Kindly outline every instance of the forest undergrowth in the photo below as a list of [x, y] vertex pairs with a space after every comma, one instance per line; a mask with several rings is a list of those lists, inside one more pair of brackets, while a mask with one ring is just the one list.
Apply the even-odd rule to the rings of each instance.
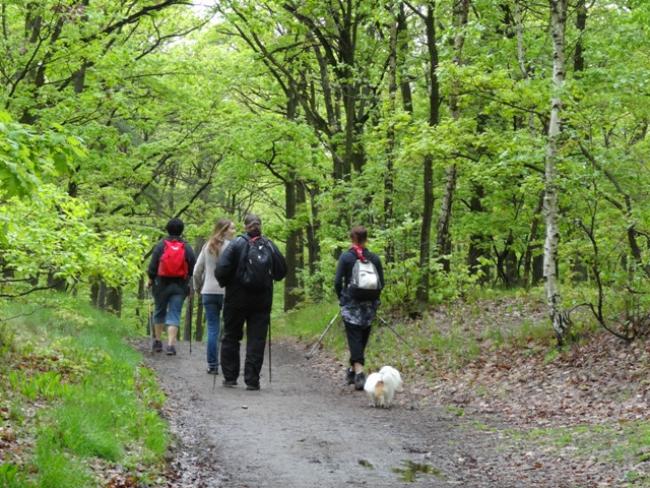
[[136, 334], [133, 326], [111, 315], [97, 311], [79, 300], [61, 295], [2, 306], [0, 327], [0, 485], [4, 488], [114, 486], [134, 486], [140, 482], [147, 483], [158, 470], [168, 445], [167, 426], [158, 414], [165, 400], [153, 372], [141, 365], [141, 356], [123, 340]]
[[[650, 427], [647, 417], [650, 392], [650, 344], [643, 336], [629, 344], [600, 329], [587, 312], [575, 313], [571, 341], [559, 349], [540, 293], [500, 292], [485, 296], [466, 298], [432, 308], [419, 319], [413, 320], [394, 312], [384, 312], [375, 325], [368, 349], [367, 369], [373, 371], [388, 363], [402, 370], [409, 394], [401, 397], [402, 406], [422, 408], [437, 406], [456, 416], [474, 418], [477, 429], [494, 431], [514, 441], [521, 439], [533, 442], [543, 452], [580, 462], [585, 469], [595, 464], [624, 463], [629, 483], [649, 483]], [[316, 305], [291, 314], [274, 327], [283, 333], [293, 330], [303, 342], [314, 342], [336, 310], [336, 306]], [[340, 323], [325, 336], [323, 355], [330, 357], [341, 370], [348, 360], [343, 328]]]

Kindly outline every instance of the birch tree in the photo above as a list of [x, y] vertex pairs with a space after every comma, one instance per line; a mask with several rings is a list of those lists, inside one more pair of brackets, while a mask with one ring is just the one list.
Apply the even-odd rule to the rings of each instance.
[[568, 329], [568, 324], [564, 316], [561, 312], [561, 299], [558, 282], [557, 271], [557, 259], [559, 239], [558, 212], [557, 163], [559, 159], [558, 149], [561, 130], [562, 93], [565, 77], [565, 32], [567, 13], [567, 0], [549, 0], [551, 15], [551, 32], [553, 44], [553, 64], [552, 87], [550, 118], [548, 129], [548, 140], [545, 164], [545, 175], [544, 208], [546, 228], [546, 235], [544, 247], [544, 271], [546, 296], [550, 319], [559, 342], [561, 343]]

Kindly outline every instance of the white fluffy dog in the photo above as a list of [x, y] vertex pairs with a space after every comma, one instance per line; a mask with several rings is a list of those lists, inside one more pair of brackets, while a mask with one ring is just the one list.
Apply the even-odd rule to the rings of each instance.
[[367, 378], [364, 387], [364, 389], [372, 403], [376, 407], [388, 408], [391, 406], [395, 393], [403, 391], [403, 384], [400, 373], [394, 368], [390, 366], [383, 366], [379, 372], [370, 374]]

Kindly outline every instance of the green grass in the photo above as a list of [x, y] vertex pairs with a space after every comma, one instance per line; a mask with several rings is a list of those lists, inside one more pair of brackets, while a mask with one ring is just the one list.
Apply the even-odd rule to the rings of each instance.
[[36, 486], [44, 488], [76, 487], [80, 488], [94, 486], [91, 474], [87, 468], [82, 464], [80, 460], [70, 456], [60, 449], [59, 443], [55, 431], [50, 429], [44, 429], [39, 436], [37, 443], [36, 452], [34, 462], [37, 469], [37, 481]]
[[[138, 333], [137, 327], [96, 310], [70, 297], [57, 296], [43, 301], [35, 312], [4, 324], [0, 334], [0, 366], [6, 374], [0, 380], [0, 405], [8, 408], [10, 425], [20, 436], [34, 439], [34, 448], [29, 459], [11, 460], [0, 466], [0, 486], [23, 487], [39, 486], [59, 488], [93, 486], [97, 484], [87, 462], [97, 458], [106, 463], [124, 466], [154, 466], [161, 461], [168, 445], [167, 427], [158, 414], [165, 400], [152, 372], [141, 366], [141, 356], [123, 340]], [[21, 307], [18, 303], [15, 310], [5, 305], [2, 316], [18, 315]], [[36, 407], [36, 416], [24, 414]]]
[[650, 460], [650, 421], [636, 421], [591, 425], [585, 425], [569, 427], [535, 429], [511, 432], [512, 436], [516, 439], [523, 439], [548, 448], [560, 451], [565, 448], [571, 447], [576, 456], [585, 458], [593, 456], [602, 462], [629, 463], [636, 464]]
[[274, 314], [272, 321], [273, 333], [280, 337], [295, 337], [304, 341], [316, 340], [323, 331], [329, 322], [339, 310], [338, 304], [332, 303], [320, 303], [318, 304], [310, 304], [298, 309], [286, 313], [279, 311]]
[[30, 486], [30, 485], [26, 478], [17, 465], [10, 463], [0, 464], [0, 487], [7, 488], [21, 488]]

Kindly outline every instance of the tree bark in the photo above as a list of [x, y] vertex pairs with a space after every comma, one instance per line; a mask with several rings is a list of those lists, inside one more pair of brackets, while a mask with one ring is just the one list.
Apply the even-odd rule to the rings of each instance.
[[300, 301], [299, 294], [299, 289], [297, 273], [297, 263], [299, 231], [295, 224], [296, 212], [296, 182], [295, 173], [291, 172], [285, 182], [285, 214], [286, 222], [289, 227], [286, 244], [286, 252], [287, 274], [284, 284], [284, 310], [286, 311], [294, 309]]
[[[475, 232], [470, 237], [470, 242], [467, 259], [467, 263], [470, 275], [475, 275], [481, 272], [481, 277], [479, 282], [483, 283], [487, 280], [489, 273], [489, 267], [481, 263], [481, 259], [489, 254], [485, 251], [486, 237], [482, 232]], [[479, 184], [472, 184], [473, 189], [470, 201], [470, 211], [475, 214], [483, 214], [485, 210], [482, 204], [482, 200], [485, 195], [485, 191], [483, 186]]]
[[52, 289], [62, 292], [66, 290], [66, 280], [64, 279], [55, 277], [53, 271], [49, 271], [47, 277], [47, 286]]
[[560, 344], [566, 335], [568, 325], [564, 320], [561, 311], [561, 299], [557, 274], [557, 260], [559, 241], [558, 214], [559, 210], [558, 205], [557, 164], [559, 157], [558, 151], [560, 142], [561, 128], [562, 92], [564, 86], [565, 72], [565, 34], [567, 10], [567, 0], [549, 0], [551, 15], [551, 29], [553, 45], [553, 61], [552, 94], [548, 135], [548, 141], [545, 165], [544, 191], [544, 209], [546, 229], [546, 235], [544, 247], [544, 272], [548, 312], [556, 335]]
[[320, 191], [317, 185], [306, 189], [309, 196], [310, 219], [306, 229], [309, 274], [312, 278], [311, 296], [313, 300], [318, 301], [323, 298], [323, 286], [322, 277], [320, 274], [321, 248], [319, 238], [319, 233], [321, 225], [319, 211], [319, 207], [316, 198]]
[[[195, 335], [195, 341], [199, 342], [202, 341], [204, 330], [204, 311], [201, 292], [201, 289], [194, 290], [196, 298], [196, 306]], [[195, 242], [194, 249], [198, 256], [207, 241], [204, 237], [198, 237]], [[212, 273], [214, 270], [205, 270], [206, 273]]]
[[[298, 182], [295, 170], [290, 168], [284, 180], [285, 192], [285, 217], [289, 230], [287, 236], [285, 257], [286, 255], [287, 273], [284, 283], [284, 311], [293, 310], [301, 302], [301, 295], [298, 280], [298, 265], [299, 243], [300, 231], [295, 221], [296, 217], [297, 201], [296, 189]], [[297, 92], [297, 88], [294, 83], [290, 82], [289, 87], [286, 118], [291, 121], [295, 119], [298, 103], [299, 94]]]
[[[539, 198], [538, 204], [534, 211], [530, 226], [529, 235], [523, 261], [523, 281], [525, 288], [535, 284], [540, 280], [535, 280], [534, 263], [534, 257], [533, 255], [540, 246], [536, 243], [540, 220], [540, 215], [543, 209], [544, 195], [542, 194]], [[531, 270], [533, 273], [533, 279], [531, 282]]]
[[[456, 163], [447, 168], [445, 176], [446, 181], [444, 193], [442, 199], [437, 231], [437, 249], [439, 261], [446, 272], [450, 272], [451, 266], [449, 257], [452, 247], [450, 228], [454, 196], [456, 187], [457, 173]], [[465, 40], [464, 28], [467, 24], [469, 9], [469, 0], [454, 0], [453, 14], [454, 18], [453, 22], [456, 30], [454, 38], [454, 64], [460, 66], [462, 62], [462, 51]], [[453, 120], [457, 120], [461, 117], [458, 103], [460, 92], [459, 80], [453, 80], [450, 98], [450, 109]]]
[[121, 316], [122, 304], [122, 287], [106, 287], [106, 311], [110, 312], [114, 314], [119, 317]]
[[[423, 202], [422, 223], [420, 237], [420, 245], [419, 264], [421, 273], [416, 292], [416, 299], [421, 305], [429, 302], [430, 273], [431, 229], [432, 225], [434, 200], [433, 189], [433, 159], [432, 155], [426, 155], [423, 159]], [[435, 24], [435, 1], [428, 1], [425, 20], [428, 61], [429, 99], [429, 126], [436, 126], [439, 121], [439, 103], [440, 99], [438, 78], [437, 77], [438, 59], [437, 40]]]
[[587, 9], [586, 0], [578, 0], [576, 7], [576, 27], [579, 33], [578, 39], [576, 43], [574, 54], [574, 72], [577, 73], [584, 71], [585, 65], [583, 39], [583, 35], [586, 28], [587, 16]]
[[399, 10], [397, 18], [397, 30], [398, 34], [397, 39], [397, 52], [398, 58], [397, 62], [400, 76], [400, 89], [404, 111], [411, 115], [413, 114], [413, 106], [412, 93], [409, 76], [406, 68], [405, 53], [408, 53], [409, 44], [407, 18], [405, 13], [404, 2], [399, 2]]
[[[384, 176], [384, 229], [391, 229], [394, 224], [394, 173], [395, 127], [392, 118], [395, 114], [396, 106], [397, 88], [397, 51], [399, 31], [399, 22], [395, 18], [391, 24], [389, 44], [388, 98], [388, 102], [385, 116], [388, 121], [386, 132], [387, 141], [385, 150], [386, 164]], [[394, 262], [395, 245], [392, 237], [389, 233], [384, 253], [385, 260], [386, 264]]]
[[106, 306], [106, 298], [107, 288], [105, 282], [102, 280], [100, 280], [97, 286], [96, 307], [101, 310], [105, 310]]

